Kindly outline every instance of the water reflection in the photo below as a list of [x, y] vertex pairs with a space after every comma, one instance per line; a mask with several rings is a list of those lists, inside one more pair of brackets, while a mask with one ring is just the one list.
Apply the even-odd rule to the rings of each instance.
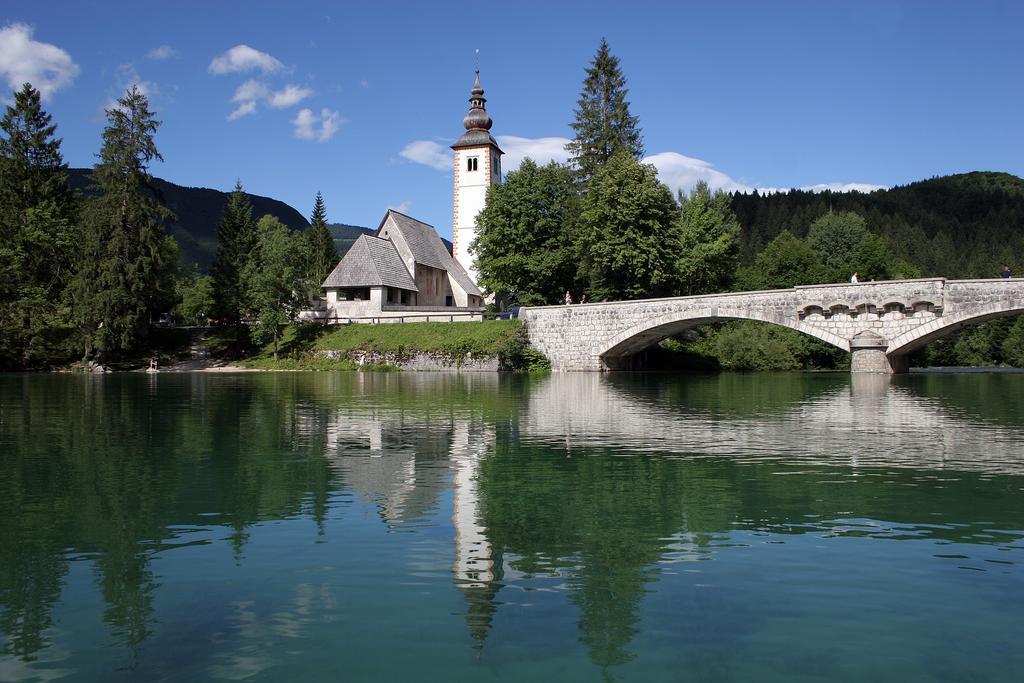
[[[88, 667], [146, 675], [179, 671], [173, 629], [197, 629], [189, 666], [198, 677], [258, 677], [327, 639], [386, 638], [400, 619], [442, 632], [453, 615], [477, 662], [490, 662], [495, 673], [530, 651], [538, 659], [565, 657], [575, 639], [596, 668], [638, 672], [669, 651], [699, 676], [731, 676], [734, 653], [780, 628], [777, 618], [795, 605], [846, 610], [858, 600], [898, 605], [908, 592], [962, 586], [943, 572], [967, 569], [988, 577], [989, 584], [972, 585], [972, 609], [988, 608], [986, 588], [1003, 589], [1019, 580], [1023, 522], [1021, 416], [1000, 406], [1021, 394], [1021, 379], [999, 380], [997, 398], [958, 378], [889, 378], [803, 375], [686, 377], [575, 374], [542, 377], [341, 374], [228, 376], [0, 377], [0, 513], [9, 523], [0, 526], [0, 679], [41, 677]], [[59, 606], [89, 604], [90, 589], [103, 605], [99, 616], [115, 642], [81, 653], [82, 621]], [[845, 591], [843, 582], [856, 583], [854, 556], [886, 566], [899, 562], [918, 584], [887, 575], [867, 598]], [[194, 591], [205, 616], [197, 626], [188, 610], [171, 608], [183, 591]], [[902, 542], [871, 560], [866, 541]], [[459, 658], [444, 645], [429, 653], [457, 669]], [[200, 572], [175, 558], [207, 557]], [[832, 549], [827, 559], [811, 559], [820, 543]], [[830, 577], [812, 570], [825, 560]], [[827, 677], [842, 678], [823, 663]]]

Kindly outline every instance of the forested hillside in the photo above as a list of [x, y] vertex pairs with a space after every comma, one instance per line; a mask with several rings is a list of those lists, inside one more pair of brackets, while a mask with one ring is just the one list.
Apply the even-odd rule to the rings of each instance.
[[[157, 178], [153, 178], [154, 187], [162, 194], [167, 206], [175, 215], [175, 219], [166, 225], [167, 232], [177, 240], [181, 252], [180, 259], [182, 263], [189, 266], [196, 264], [201, 272], [207, 271], [212, 263], [217, 246], [217, 229], [221, 215], [228, 203], [230, 193], [207, 188], [185, 187]], [[247, 194], [255, 216], [272, 215], [292, 230], [305, 230], [309, 225], [308, 220], [299, 212], [288, 204], [272, 198]], [[92, 169], [70, 168], [69, 173], [69, 184], [73, 190], [79, 190], [88, 195], [92, 194], [90, 175]]]
[[740, 245], [742, 262], [749, 264], [766, 245], [785, 229], [802, 239], [814, 220], [830, 211], [851, 211], [863, 216], [870, 231], [888, 240], [892, 255], [916, 265], [924, 276], [944, 276], [954, 278], [996, 277], [1004, 265], [1010, 265], [1015, 274], [1024, 272], [1024, 179], [1005, 173], [974, 172], [935, 178], [870, 193], [849, 193], [793, 191], [773, 194], [733, 194], [732, 207], [741, 225]]

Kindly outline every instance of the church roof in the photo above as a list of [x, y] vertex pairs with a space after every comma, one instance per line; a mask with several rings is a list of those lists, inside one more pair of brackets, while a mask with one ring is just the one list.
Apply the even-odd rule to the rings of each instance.
[[503, 153], [495, 139], [488, 131], [481, 129], [473, 129], [465, 132], [450, 148], [453, 149], [491, 145], [495, 147], [501, 155]]
[[418, 288], [395, 247], [391, 241], [367, 235], [360, 235], [349, 250], [321, 286], [328, 288], [346, 288], [384, 286], [418, 292]]
[[472, 281], [462, 266], [454, 259], [441, 240], [434, 227], [391, 209], [387, 213], [378, 228], [378, 235], [390, 217], [395, 229], [401, 233], [412, 254], [413, 259], [416, 263], [447, 271], [460, 287], [470, 295], [481, 296], [480, 290]]
[[483, 88], [480, 82], [479, 71], [477, 68], [476, 76], [469, 101], [471, 106], [463, 122], [466, 132], [450, 148], [455, 149], [486, 145], [491, 145], [495, 147], [499, 154], [503, 154], [496, 142], [489, 132], [493, 122], [486, 110], [486, 101]]

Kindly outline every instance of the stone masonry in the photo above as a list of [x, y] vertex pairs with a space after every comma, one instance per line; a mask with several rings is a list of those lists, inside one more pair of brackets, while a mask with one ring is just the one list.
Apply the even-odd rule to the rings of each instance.
[[911, 280], [797, 287], [792, 289], [574, 305], [524, 308], [521, 312], [532, 345], [548, 357], [557, 371], [597, 371], [629, 368], [631, 356], [671, 335], [700, 325], [727, 320], [757, 320], [798, 330], [853, 353], [853, 372], [906, 372], [908, 353], [963, 326], [995, 317], [1024, 312], [1024, 278], [948, 281], [942, 277]]

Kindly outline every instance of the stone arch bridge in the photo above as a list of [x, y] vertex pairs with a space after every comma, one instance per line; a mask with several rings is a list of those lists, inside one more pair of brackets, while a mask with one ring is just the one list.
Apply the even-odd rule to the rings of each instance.
[[669, 336], [700, 325], [729, 320], [754, 320], [789, 327], [853, 353], [853, 372], [907, 372], [907, 354], [966, 325], [996, 317], [1024, 313], [1024, 278], [985, 280], [951, 280], [932, 278], [853, 284], [801, 286], [792, 289], [615, 302], [524, 308], [519, 316], [525, 322], [531, 345], [548, 356], [557, 371], [598, 371], [630, 368], [633, 355]]

